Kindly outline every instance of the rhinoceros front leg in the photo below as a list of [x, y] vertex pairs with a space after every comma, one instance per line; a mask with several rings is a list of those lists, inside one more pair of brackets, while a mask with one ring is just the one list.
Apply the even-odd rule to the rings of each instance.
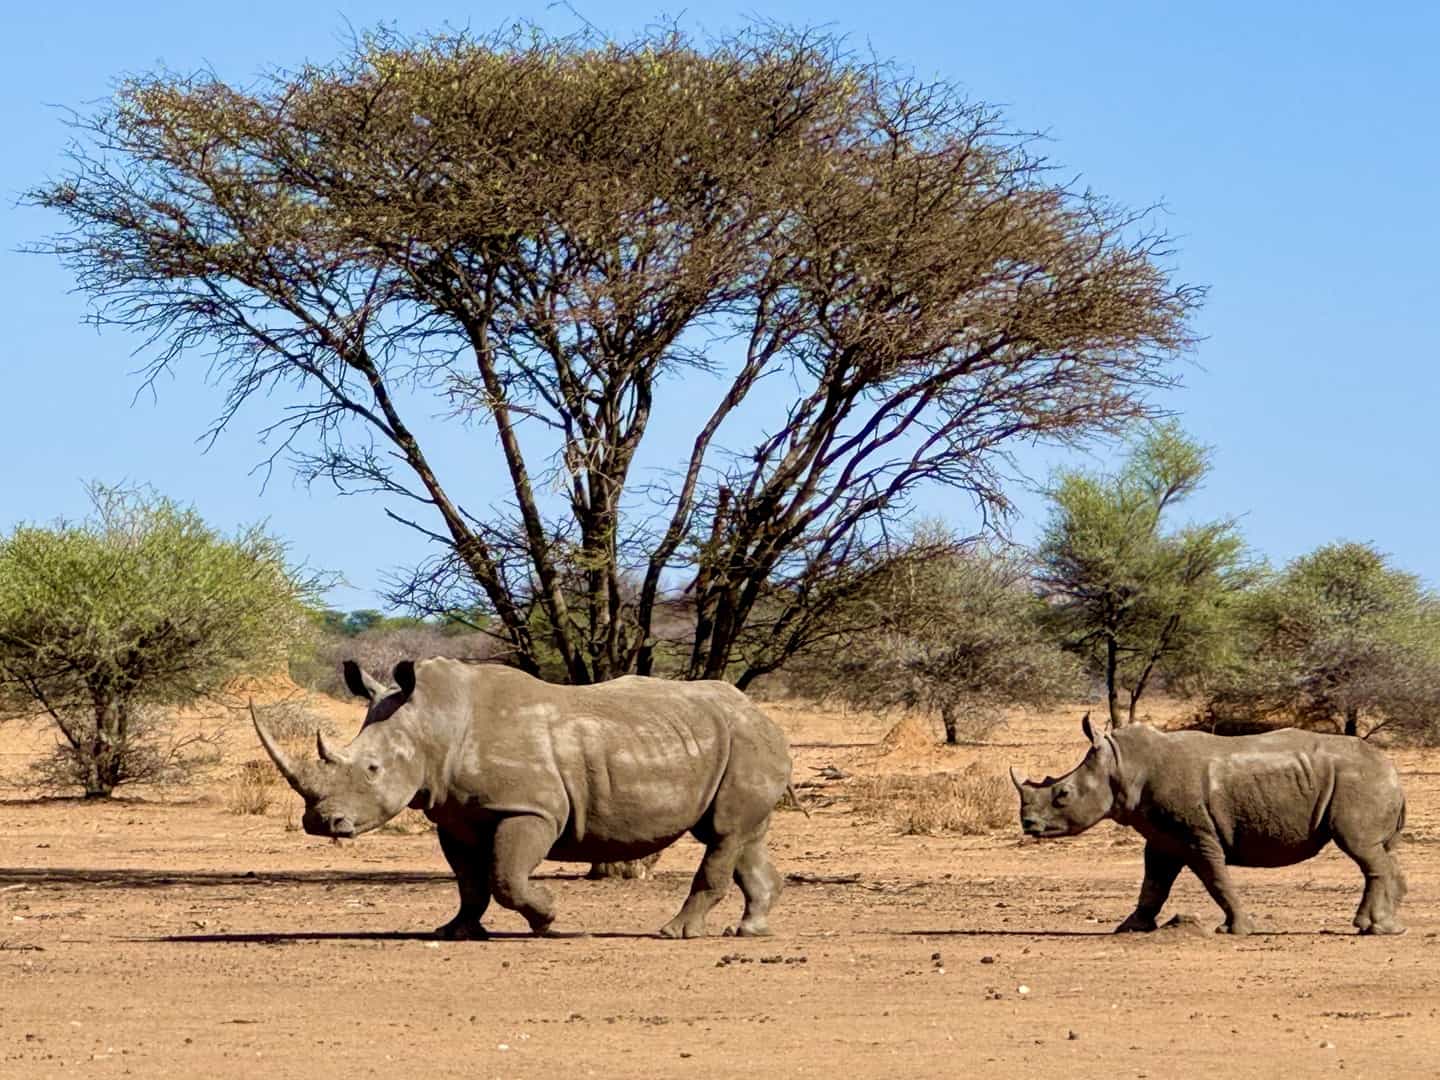
[[1116, 929], [1115, 933], [1155, 931], [1157, 925], [1157, 918], [1168, 898], [1174, 882], [1184, 864], [1183, 859], [1160, 849], [1154, 841], [1148, 841], [1144, 851], [1144, 876], [1136, 908]]
[[1223, 852], [1218, 842], [1209, 838], [1199, 845], [1199, 850], [1190, 863], [1192, 869], [1225, 915], [1225, 921], [1215, 932], [1243, 935], [1253, 932], [1253, 924], [1249, 916], [1241, 910], [1239, 899], [1228, 871]]
[[491, 900], [490, 877], [492, 854], [492, 838], [488, 829], [475, 840], [465, 840], [451, 829], [441, 825], [437, 830], [442, 852], [455, 875], [460, 896], [460, 909], [450, 921], [436, 929], [435, 936], [448, 940], [482, 940], [489, 935], [480, 922]]
[[549, 822], [533, 815], [518, 815], [502, 819], [494, 831], [493, 858], [490, 880], [491, 890], [498, 903], [521, 914], [529, 924], [532, 934], [547, 935], [555, 918], [553, 898], [548, 889], [531, 880], [531, 874], [552, 848], [556, 839], [556, 831]]
[[724, 897], [747, 838], [726, 834], [712, 840], [693, 879], [690, 892], [679, 913], [659, 930], [660, 936], [667, 938], [696, 938], [706, 936], [705, 921], [710, 910]]

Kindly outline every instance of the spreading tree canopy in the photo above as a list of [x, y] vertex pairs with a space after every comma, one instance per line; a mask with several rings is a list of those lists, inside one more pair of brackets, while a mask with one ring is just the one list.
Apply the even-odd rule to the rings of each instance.
[[[69, 227], [41, 245], [71, 266], [101, 321], [146, 334], [151, 374], [207, 356], [228, 397], [213, 426], [222, 430], [242, 405], [280, 390], [267, 433], [306, 477], [385, 496], [389, 513], [435, 542], [435, 556], [395, 581], [394, 598], [421, 614], [479, 610], [530, 671], [553, 649], [567, 680], [587, 682], [654, 668], [666, 604], [684, 592], [680, 673], [749, 681], [804, 645], [847, 566], [928, 486], [946, 486], [989, 511], [1005, 509], [999, 464], [1017, 441], [1077, 439], [1145, 415], [1147, 392], [1170, 381], [1200, 291], [1171, 279], [1168, 241], [1139, 213], [1067, 185], [994, 108], [849, 52], [834, 37], [766, 25], [706, 41], [663, 30], [622, 42], [514, 29], [492, 35], [367, 36], [340, 59], [234, 86], [212, 75], [159, 72], [126, 80], [109, 102], [76, 118], [70, 167], [30, 197], [66, 217]], [[658, 407], [684, 442], [672, 469], [636, 466]], [[436, 416], [474, 433], [471, 454], [435, 454]], [[502, 476], [505, 495], [489, 505], [466, 505], [478, 477]]]

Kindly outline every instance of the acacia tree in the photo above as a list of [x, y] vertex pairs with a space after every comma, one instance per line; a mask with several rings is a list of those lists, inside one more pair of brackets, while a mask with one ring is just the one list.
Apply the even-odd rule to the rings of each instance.
[[[394, 600], [420, 613], [484, 611], [521, 666], [538, 671], [542, 648], [555, 650], [569, 682], [653, 671], [666, 592], [685, 592], [684, 676], [751, 680], [810, 639], [842, 573], [926, 484], [970, 494], [984, 512], [1006, 508], [995, 463], [1016, 439], [1075, 440], [1145, 415], [1147, 391], [1172, 381], [1168, 362], [1191, 343], [1187, 322], [1200, 290], [1170, 280], [1167, 241], [1139, 214], [1063, 185], [993, 108], [846, 53], [835, 38], [765, 25], [712, 41], [661, 31], [622, 43], [518, 29], [486, 37], [369, 35], [337, 62], [272, 74], [250, 88], [163, 72], [126, 80], [110, 103], [77, 118], [70, 168], [30, 198], [65, 215], [71, 227], [41, 246], [72, 267], [101, 321], [148, 335], [152, 375], [206, 351], [229, 397], [213, 428], [221, 431], [244, 403], [282, 386], [295, 403], [267, 429], [305, 477], [388, 496], [388, 512], [437, 544], [433, 558], [395, 582]], [[689, 415], [691, 428], [677, 469], [636, 481], [636, 459], [657, 407]], [[480, 432], [472, 460], [442, 469], [424, 423], [439, 412]], [[466, 488], [498, 458], [508, 492], [491, 507], [466, 508]]]
[[1158, 671], [1176, 679], [1214, 674], [1221, 666], [1234, 599], [1255, 580], [1244, 558], [1244, 545], [1232, 521], [1191, 524], [1169, 533], [1162, 531], [1167, 513], [1199, 488], [1209, 468], [1208, 452], [1172, 423], [1159, 426], [1134, 443], [1124, 467], [1114, 476], [1076, 470], [1063, 471], [1051, 492], [1052, 514], [1037, 550], [1038, 582], [1048, 602], [1048, 619], [1069, 647], [1089, 659], [1104, 676], [1111, 725], [1133, 723], [1137, 705]]
[[1229, 681], [1216, 697], [1216, 706], [1260, 716], [1283, 712], [1301, 723], [1333, 727], [1350, 735], [1359, 735], [1365, 718], [1370, 732], [1395, 724], [1433, 735], [1440, 702], [1440, 600], [1414, 576], [1396, 568], [1371, 546], [1355, 543], [1327, 545], [1293, 561], [1280, 576], [1254, 592], [1241, 607], [1245, 649]]
[[317, 584], [289, 567], [281, 544], [256, 527], [225, 539], [192, 512], [145, 491], [92, 487], [93, 516], [84, 522], [61, 522], [50, 528], [22, 525], [0, 540], [0, 720], [31, 716], [52, 721], [62, 738], [50, 778], [80, 785], [88, 797], [107, 797], [122, 783], [156, 779], [168, 761], [156, 747], [146, 712], [154, 707], [190, 704], [242, 673], [272, 671], [284, 664], [291, 645], [306, 633], [309, 621], [305, 604], [315, 598]]
[[959, 743], [962, 733], [981, 734], [1010, 706], [1046, 707], [1078, 692], [1084, 680], [1077, 660], [1062, 650], [1045, 624], [1041, 602], [1034, 594], [1027, 564], [980, 546], [962, 543], [932, 526], [919, 531], [913, 542], [882, 563], [864, 589], [844, 606], [845, 625], [819, 647], [799, 654], [788, 671], [801, 689], [868, 708], [917, 707], [938, 713], [949, 744]]

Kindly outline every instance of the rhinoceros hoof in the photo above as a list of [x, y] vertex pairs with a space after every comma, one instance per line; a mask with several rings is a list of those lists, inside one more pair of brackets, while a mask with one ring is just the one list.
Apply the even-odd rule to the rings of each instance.
[[1408, 928], [1398, 923], [1372, 923], [1368, 926], [1360, 928], [1359, 933], [1363, 935], [1402, 935], [1406, 933]]
[[1114, 933], [1118, 934], [1127, 933], [1148, 933], [1157, 930], [1157, 923], [1153, 918], [1149, 919], [1137, 916], [1132, 914], [1114, 929]]
[[741, 924], [734, 927], [725, 927], [722, 936], [729, 937], [772, 937], [772, 932], [768, 927], [758, 926], [748, 926]]
[[477, 920], [454, 920], [439, 927], [434, 932], [434, 936], [443, 940], [455, 941], [474, 940], [478, 941], [489, 939], [489, 933]]
[[658, 932], [660, 937], [668, 939], [697, 939], [707, 936], [703, 925], [673, 921], [662, 926]]
[[1219, 934], [1227, 934], [1239, 936], [1249, 935], [1254, 931], [1253, 923], [1247, 918], [1224, 923], [1217, 927], [1215, 932]]

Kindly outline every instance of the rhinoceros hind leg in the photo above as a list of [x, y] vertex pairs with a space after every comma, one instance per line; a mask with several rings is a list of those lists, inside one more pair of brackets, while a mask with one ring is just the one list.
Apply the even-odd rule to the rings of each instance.
[[743, 840], [731, 834], [714, 838], [709, 845], [692, 882], [691, 890], [679, 913], [659, 930], [659, 936], [672, 939], [704, 937], [706, 933], [705, 921], [709, 912], [725, 895], [743, 847]]
[[745, 899], [745, 909], [740, 922], [733, 930], [734, 936], [757, 937], [769, 936], [768, 913], [783, 887], [783, 879], [770, 861], [765, 845], [764, 829], [744, 847], [736, 863], [734, 877]]
[[1365, 888], [1353, 922], [1361, 934], [1403, 934], [1405, 929], [1396, 916], [1396, 910], [1405, 892], [1405, 883], [1397, 861], [1382, 843], [1364, 847], [1352, 846], [1337, 834], [1337, 845], [1357, 863], [1365, 877]]
[[554, 827], [541, 818], [529, 814], [504, 818], [496, 828], [491, 876], [491, 888], [497, 903], [524, 916], [533, 934], [546, 936], [555, 918], [553, 898], [548, 889], [531, 880], [531, 875], [553, 846], [556, 838]]

